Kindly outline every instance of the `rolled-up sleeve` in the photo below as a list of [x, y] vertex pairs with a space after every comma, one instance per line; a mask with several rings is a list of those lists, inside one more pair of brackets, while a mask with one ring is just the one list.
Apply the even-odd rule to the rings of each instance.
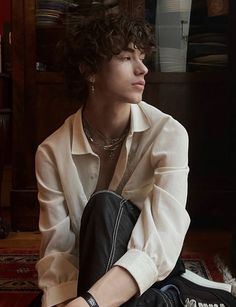
[[76, 237], [72, 229], [68, 211], [65, 200], [64, 194], [61, 186], [59, 173], [57, 175], [56, 161], [53, 154], [47, 146], [43, 146], [38, 148], [36, 155], [36, 174], [38, 185], [38, 198], [40, 205], [40, 209], [39, 228], [42, 235], [41, 249], [40, 252], [41, 256], [36, 266], [38, 272], [39, 286], [44, 292], [42, 306], [50, 307], [74, 297], [76, 298], [78, 270], [77, 266], [78, 258], [74, 250]]
[[[128, 251], [114, 264], [124, 267], [133, 276], [137, 283], [141, 294], [149, 288], [154, 282], [163, 280], [172, 271], [181, 252], [185, 236], [190, 223], [190, 219], [186, 209], [188, 168], [188, 136], [184, 127], [171, 118], [164, 126], [151, 146], [146, 151], [150, 158], [150, 163], [154, 170], [154, 178], [152, 187], [140, 207], [141, 213], [132, 233], [128, 246]], [[139, 203], [134, 198], [134, 203]], [[134, 175], [138, 177], [138, 172]], [[140, 171], [146, 171], [141, 169]]]

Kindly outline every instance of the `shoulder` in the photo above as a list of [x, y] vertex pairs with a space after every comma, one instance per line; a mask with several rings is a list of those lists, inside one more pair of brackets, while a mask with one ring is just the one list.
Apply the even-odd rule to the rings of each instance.
[[150, 129], [155, 131], [155, 132], [159, 134], [159, 133], [169, 135], [175, 135], [179, 134], [184, 136], [182, 137], [188, 137], [188, 134], [184, 126], [179, 121], [174, 118], [169, 114], [162, 112], [161, 110], [154, 106], [149, 104], [149, 103], [143, 101], [139, 103], [139, 107], [141, 108], [148, 120], [150, 125]]
[[37, 151], [38, 152], [42, 151], [45, 152], [59, 152], [64, 149], [70, 147], [71, 147], [71, 143], [73, 132], [73, 127], [74, 119], [76, 115], [76, 113], [68, 117], [61, 126], [50, 135], [38, 146]]
[[141, 106], [150, 123], [150, 128], [147, 132], [152, 140], [151, 153], [151, 160], [153, 165], [166, 166], [187, 166], [188, 162], [188, 149], [189, 143], [188, 134], [184, 126], [170, 115], [163, 112], [153, 106], [146, 103], [142, 103]]

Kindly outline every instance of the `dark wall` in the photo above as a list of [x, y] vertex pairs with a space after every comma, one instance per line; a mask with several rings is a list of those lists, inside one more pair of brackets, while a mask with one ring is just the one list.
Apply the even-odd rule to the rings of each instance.
[[4, 34], [3, 33], [3, 26], [5, 22], [10, 22], [11, 20], [11, 0], [1, 0], [0, 7], [0, 35]]

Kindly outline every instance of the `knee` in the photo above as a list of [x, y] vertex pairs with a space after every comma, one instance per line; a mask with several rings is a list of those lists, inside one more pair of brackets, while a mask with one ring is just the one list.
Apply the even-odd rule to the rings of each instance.
[[99, 216], [106, 214], [110, 212], [114, 213], [118, 211], [120, 207], [125, 201], [121, 196], [111, 191], [102, 191], [94, 194], [89, 201], [87, 206], [91, 207], [93, 213]]

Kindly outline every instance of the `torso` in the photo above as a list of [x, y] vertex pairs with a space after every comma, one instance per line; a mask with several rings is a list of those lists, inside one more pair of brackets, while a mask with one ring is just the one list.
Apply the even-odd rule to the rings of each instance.
[[115, 138], [110, 139], [104, 136], [102, 132], [92, 126], [84, 116], [82, 118], [84, 131], [87, 138], [94, 153], [98, 155], [100, 159], [100, 166], [98, 180], [96, 188], [96, 191], [102, 190], [106, 190], [108, 189], [114, 173], [123, 143], [127, 136], [129, 130], [127, 126], [122, 135], [118, 136]]
[[108, 188], [110, 183], [112, 179], [117, 163], [121, 149], [122, 145], [115, 151], [112, 157], [109, 156], [109, 152], [105, 151], [102, 149], [93, 144], [90, 144], [94, 152], [99, 156], [100, 160], [100, 170], [97, 184], [96, 189], [96, 191], [109, 189]]

